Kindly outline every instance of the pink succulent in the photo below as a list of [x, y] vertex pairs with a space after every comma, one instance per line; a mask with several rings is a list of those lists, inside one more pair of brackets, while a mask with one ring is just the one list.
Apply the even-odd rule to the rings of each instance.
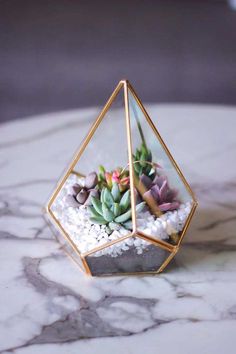
[[117, 169], [111, 172], [105, 172], [105, 179], [107, 184], [109, 188], [112, 188], [113, 183], [117, 183], [120, 189], [120, 191], [124, 191], [129, 185], [129, 177], [127, 176], [127, 172], [122, 173], [122, 169], [118, 168]]
[[165, 212], [177, 209], [179, 208], [180, 203], [176, 198], [178, 193], [176, 189], [171, 189], [169, 186], [168, 181], [166, 176], [156, 176], [153, 181], [148, 177], [146, 175], [142, 175], [140, 178], [140, 182], [144, 185], [147, 190], [143, 195], [144, 200], [150, 198], [154, 199], [157, 204], [159, 208], [162, 212]]

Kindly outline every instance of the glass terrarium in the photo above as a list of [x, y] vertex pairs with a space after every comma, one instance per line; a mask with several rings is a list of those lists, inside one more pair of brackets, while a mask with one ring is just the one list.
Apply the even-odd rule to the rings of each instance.
[[147, 273], [159, 273], [164, 269], [176, 253], [184, 236], [197, 204], [192, 191], [157, 130], [128, 81], [121, 80], [91, 128], [69, 168], [59, 183], [47, 206], [47, 211], [51, 220], [57, 227], [61, 235], [65, 236], [67, 246], [71, 245], [73, 249], [69, 254], [79, 256], [79, 264], [87, 273], [96, 276], [116, 274]]

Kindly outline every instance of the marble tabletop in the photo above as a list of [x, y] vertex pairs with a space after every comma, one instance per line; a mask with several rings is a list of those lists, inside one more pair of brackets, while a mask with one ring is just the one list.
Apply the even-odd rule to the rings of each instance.
[[236, 108], [232, 107], [200, 105], [148, 105], [148, 111], [196, 194], [199, 201], [199, 206], [180, 251], [165, 272], [157, 276], [92, 278], [82, 274], [56, 241], [42, 214], [42, 208], [97, 113], [98, 109], [85, 109], [50, 114], [21, 120], [1, 125], [0, 156], [0, 353], [89, 354], [116, 354], [120, 353], [135, 354], [189, 354], [236, 353], [236, 339], [236, 145]]

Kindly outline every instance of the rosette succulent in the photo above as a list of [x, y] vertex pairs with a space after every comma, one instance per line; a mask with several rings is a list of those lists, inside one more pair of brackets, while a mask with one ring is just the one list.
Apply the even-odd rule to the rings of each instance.
[[66, 201], [69, 206], [75, 207], [79, 207], [80, 205], [84, 205], [88, 206], [92, 203], [91, 199], [92, 195], [94, 197], [99, 197], [99, 192], [97, 188], [96, 187], [98, 183], [98, 177], [96, 173], [97, 172], [90, 172], [86, 177], [83, 184], [77, 183], [76, 183], [71, 187], [70, 192], [67, 196]]
[[117, 183], [118, 187], [121, 192], [125, 191], [129, 186], [129, 171], [123, 169], [119, 167], [113, 171], [109, 172], [107, 172], [103, 166], [100, 166], [99, 169], [98, 179], [100, 188], [105, 187], [106, 187], [110, 190], [111, 190], [114, 183]]
[[138, 187], [139, 191], [143, 189], [142, 197], [148, 205], [151, 205], [153, 201], [155, 202], [161, 212], [165, 212], [173, 210], [178, 209], [180, 203], [177, 199], [177, 190], [170, 188], [168, 182], [167, 177], [162, 175], [160, 176], [156, 175], [154, 180], [143, 174], [140, 178]]
[[[117, 182], [114, 182], [110, 191], [107, 187], [103, 187], [101, 191], [100, 198], [95, 197], [91, 197], [92, 205], [88, 207], [91, 215], [90, 220], [94, 223], [102, 225], [107, 225], [109, 230], [118, 230], [122, 226], [128, 229], [132, 229], [131, 214], [131, 208], [130, 189], [123, 193], [120, 190]], [[136, 212], [140, 212], [143, 208], [145, 206], [145, 202], [142, 202], [136, 205]]]

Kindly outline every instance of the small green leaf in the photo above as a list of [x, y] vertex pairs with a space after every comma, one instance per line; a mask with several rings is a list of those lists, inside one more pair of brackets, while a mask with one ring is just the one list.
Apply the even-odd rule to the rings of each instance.
[[139, 149], [136, 149], [136, 157], [135, 155], [136, 160], [139, 160], [140, 158], [141, 151], [140, 153]]
[[100, 198], [100, 200], [103, 204], [105, 201], [104, 196], [105, 188], [102, 188]]
[[143, 143], [141, 145], [141, 154], [146, 154], [147, 153], [147, 149]]
[[111, 193], [108, 188], [105, 188], [103, 198], [104, 198], [104, 202], [109, 206], [111, 206], [113, 204], [114, 200]]
[[107, 224], [107, 223], [106, 219], [105, 221], [103, 217], [99, 216], [100, 217], [91, 217], [90, 220], [92, 223], [103, 225]]
[[106, 221], [110, 222], [110, 221], [114, 220], [114, 216], [115, 217], [113, 212], [112, 211], [108, 209], [107, 205], [104, 203], [102, 203], [102, 207], [103, 217]]
[[144, 202], [140, 202], [142, 203], [137, 204], [135, 208], [137, 213], [138, 213], [142, 211], [146, 203]]
[[94, 208], [98, 214], [103, 215], [102, 208], [102, 204], [100, 200], [98, 198], [91, 196], [91, 201]]
[[127, 210], [130, 205], [130, 192], [131, 191], [127, 190], [122, 197], [120, 201], [121, 212], [122, 210], [123, 212]]
[[141, 167], [139, 163], [135, 163], [133, 164], [135, 172], [139, 175], [140, 173]]
[[116, 217], [120, 215], [121, 211], [120, 205], [118, 203], [114, 203], [113, 206], [113, 212], [115, 216]]
[[88, 206], [88, 209], [91, 214], [92, 217], [99, 217], [102, 216], [98, 213], [97, 212], [93, 206]]
[[111, 193], [113, 198], [115, 202], [118, 202], [119, 201], [121, 196], [118, 184], [115, 182], [112, 187]]
[[147, 157], [148, 159], [146, 151], [144, 152], [142, 152], [140, 159], [140, 165], [143, 167], [147, 166], [146, 165]]
[[126, 212], [127, 213], [122, 214], [119, 216], [115, 218], [115, 222], [119, 223], [123, 223], [127, 221], [131, 218], [131, 209]]
[[104, 166], [100, 165], [98, 169], [99, 169], [99, 173], [105, 180], [105, 170]]

